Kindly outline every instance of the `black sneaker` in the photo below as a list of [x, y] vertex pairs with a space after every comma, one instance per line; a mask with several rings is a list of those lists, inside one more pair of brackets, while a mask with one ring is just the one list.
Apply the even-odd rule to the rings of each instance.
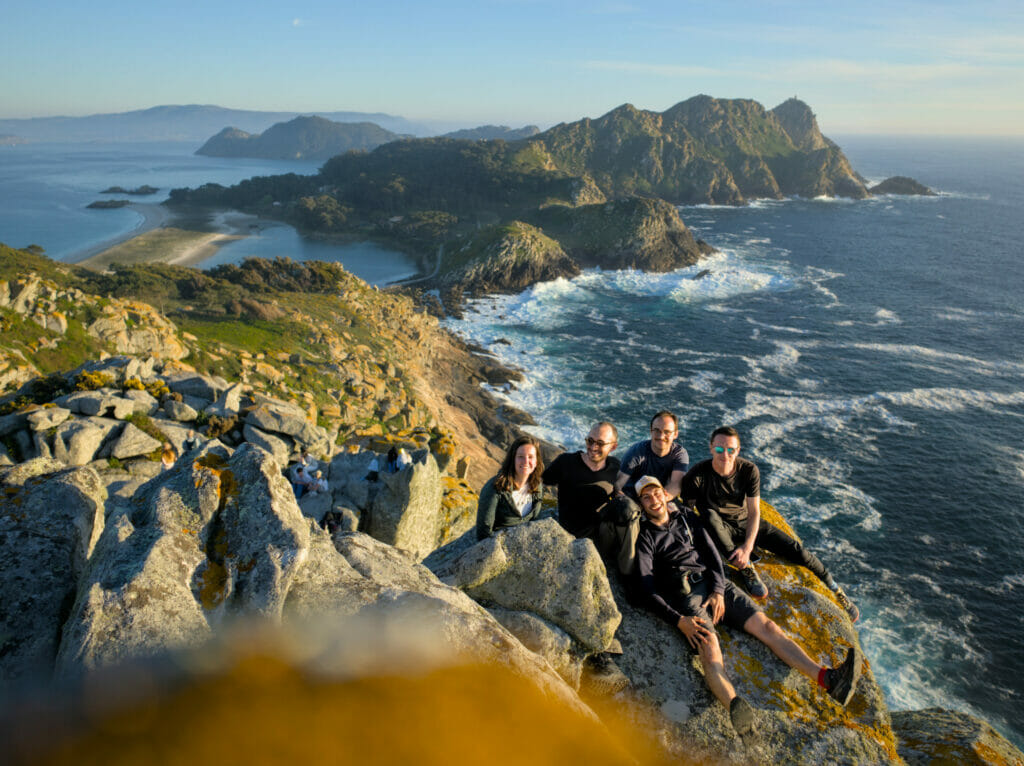
[[848, 614], [855, 624], [858, 620], [860, 615], [859, 610], [840, 587], [833, 592], [839, 604]]
[[827, 693], [840, 704], [845, 707], [853, 696], [861, 671], [862, 658], [860, 652], [851, 646], [848, 651], [844, 662], [838, 666], [826, 670], [825, 678]]
[[756, 723], [753, 708], [742, 698], [738, 696], [732, 699], [729, 708], [729, 713], [731, 722], [734, 729], [737, 733], [745, 742], [756, 731]]
[[739, 570], [739, 574], [742, 580], [743, 586], [747, 593], [754, 598], [761, 599], [768, 597], [768, 590], [761, 578], [752, 564], [748, 564], [745, 568]]
[[585, 663], [583, 680], [586, 686], [593, 692], [609, 695], [615, 694], [630, 685], [630, 681], [613, 660], [611, 655], [605, 651], [588, 658]]

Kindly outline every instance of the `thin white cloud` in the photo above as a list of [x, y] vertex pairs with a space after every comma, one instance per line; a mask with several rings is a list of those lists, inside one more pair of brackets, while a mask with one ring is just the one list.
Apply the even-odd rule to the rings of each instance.
[[584, 68], [603, 71], [612, 71], [659, 76], [673, 78], [681, 78], [719, 76], [723, 73], [721, 69], [702, 66], [690, 66], [623, 61], [605, 60], [592, 60], [581, 62]]
[[304, 21], [302, 19], [298, 18], [294, 18], [290, 24], [294, 27], [299, 27], [304, 25]]
[[876, 61], [861, 61], [845, 59], [825, 59], [813, 60], [789, 61], [783, 66], [768, 70], [771, 76], [806, 76], [811, 73], [815, 78], [823, 78], [849, 80], [881, 80], [917, 83], [935, 80], [940, 81], [948, 81], [955, 78], [976, 77], [981, 73], [981, 68], [972, 64], [956, 63], [938, 63], [904, 64]]

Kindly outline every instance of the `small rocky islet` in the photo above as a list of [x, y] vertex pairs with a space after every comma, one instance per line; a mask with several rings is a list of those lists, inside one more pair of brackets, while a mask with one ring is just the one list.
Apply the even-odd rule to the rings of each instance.
[[[210, 272], [158, 265], [123, 267], [102, 275], [50, 261], [37, 253], [0, 248], [0, 386], [1, 467], [0, 576], [5, 597], [0, 605], [0, 678], [27, 696], [7, 697], [0, 724], [10, 763], [27, 763], [44, 752], [91, 752], [103, 746], [86, 725], [101, 687], [108, 690], [107, 715], [120, 715], [113, 691], [144, 676], [153, 706], [213, 680], [228, 689], [245, 667], [284, 667], [313, 683], [369, 683], [398, 669], [444, 688], [451, 678], [488, 678], [474, 705], [502, 705], [489, 689], [532, 690], [565, 717], [554, 737], [587, 731], [607, 761], [656, 760], [816, 763], [1020, 762], [1021, 754], [982, 722], [949, 710], [891, 714], [867, 662], [856, 696], [845, 710], [773, 657], [760, 642], [723, 630], [723, 652], [731, 677], [757, 711], [760, 742], [745, 750], [676, 632], [627, 600], [589, 541], [574, 540], [550, 517], [478, 543], [472, 531], [477, 489], [492, 473], [516, 422], [478, 383], [515, 383], [516, 375], [472, 354], [407, 296], [371, 288], [335, 265], [256, 261]], [[860, 637], [846, 614], [814, 577], [766, 556], [762, 572], [773, 594], [767, 612], [822, 661], [831, 663]], [[610, 699], [588, 685], [583, 660], [618, 643], [630, 688]], [[282, 470], [305, 448], [317, 458], [331, 490], [297, 500]], [[411, 467], [366, 481], [371, 459], [382, 463], [390, 445], [405, 445], [414, 458]], [[203, 443], [162, 472], [156, 453], [163, 440], [180, 450], [189, 428], [200, 431]], [[339, 521], [330, 533], [317, 522], [328, 512]], [[785, 527], [785, 520], [764, 503], [764, 517]], [[219, 704], [211, 692], [191, 715]], [[169, 708], [166, 726], [188, 724]]]

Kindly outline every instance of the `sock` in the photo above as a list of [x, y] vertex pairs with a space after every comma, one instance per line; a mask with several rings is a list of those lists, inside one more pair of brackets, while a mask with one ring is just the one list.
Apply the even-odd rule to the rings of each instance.
[[820, 667], [818, 675], [817, 682], [820, 687], [827, 689], [826, 680], [827, 667]]

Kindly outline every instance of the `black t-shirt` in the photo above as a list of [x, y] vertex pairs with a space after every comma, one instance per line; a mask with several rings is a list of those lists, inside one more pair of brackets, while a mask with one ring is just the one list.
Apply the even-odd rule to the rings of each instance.
[[704, 460], [694, 466], [684, 477], [680, 497], [687, 504], [694, 503], [699, 510], [713, 509], [719, 512], [723, 519], [734, 524], [743, 525], [747, 518], [746, 497], [760, 496], [760, 479], [759, 470], [755, 464], [743, 458], [737, 457], [734, 472], [729, 477], [723, 477], [714, 471], [711, 459]]
[[630, 476], [623, 490], [636, 500], [635, 483], [645, 475], [653, 476], [661, 482], [663, 487], [667, 487], [672, 473], [677, 470], [685, 474], [688, 467], [688, 452], [675, 441], [665, 456], [658, 456], [652, 451], [650, 439], [633, 444], [622, 458], [621, 472]]
[[620, 467], [619, 459], [611, 456], [606, 459], [604, 468], [598, 471], [592, 471], [583, 460], [583, 452], [562, 453], [546, 468], [542, 475], [543, 484], [558, 486], [558, 511], [559, 521], [566, 530], [578, 538], [590, 536], [598, 523], [597, 512], [608, 500]]

